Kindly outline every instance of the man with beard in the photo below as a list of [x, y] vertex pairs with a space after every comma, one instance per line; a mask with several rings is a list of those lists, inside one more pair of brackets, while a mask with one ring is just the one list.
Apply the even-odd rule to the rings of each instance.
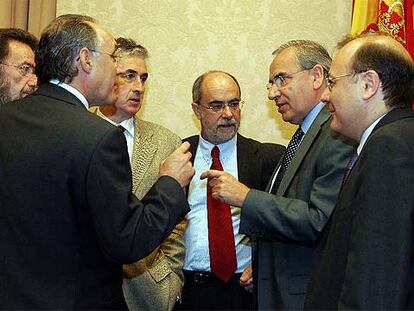
[[10, 101], [16, 100], [24, 97], [33, 92], [37, 86], [37, 79], [34, 73], [35, 64], [34, 53], [38, 43], [36, 37], [24, 30], [15, 28], [9, 28], [5, 29], [0, 29], [0, 105]]
[[[215, 206], [208, 192], [206, 180], [200, 180], [200, 174], [218, 162], [224, 170], [239, 178], [243, 183], [258, 189], [264, 189], [271, 176], [271, 172], [278, 162], [285, 149], [282, 145], [264, 144], [237, 134], [240, 121], [242, 103], [240, 86], [232, 75], [221, 71], [210, 71], [197, 78], [193, 86], [193, 111], [201, 123], [201, 134], [185, 139], [191, 143], [194, 166], [197, 172], [189, 187], [188, 198], [191, 210], [187, 216], [189, 223], [185, 234], [186, 256], [184, 264], [185, 283], [182, 298], [182, 304], [177, 308], [195, 310], [209, 309], [240, 310], [253, 308], [252, 294], [244, 289], [251, 289], [250, 280], [241, 274], [250, 275], [251, 255], [250, 239], [239, 232], [240, 209], [232, 206]], [[220, 210], [220, 215], [214, 214], [216, 210]], [[221, 245], [228, 245], [222, 250]]]

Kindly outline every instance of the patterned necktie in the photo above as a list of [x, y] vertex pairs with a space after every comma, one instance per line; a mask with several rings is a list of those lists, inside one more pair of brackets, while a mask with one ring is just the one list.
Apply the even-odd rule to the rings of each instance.
[[291, 140], [288, 145], [287, 149], [283, 157], [278, 174], [274, 183], [271, 190], [271, 193], [276, 194], [282, 179], [286, 171], [289, 166], [292, 159], [297, 149], [304, 134], [300, 127], [299, 127], [294, 134]]
[[[211, 270], [218, 278], [224, 282], [228, 281], [236, 270], [237, 264], [236, 265], [235, 243], [231, 215], [230, 206], [212, 198], [211, 193], [211, 188], [207, 185], [207, 199], [208, 221], [209, 250], [210, 256], [210, 264]], [[219, 150], [217, 146], [212, 149], [211, 153], [213, 161], [212, 162], [211, 169], [223, 171], [223, 170], [219, 157]]]

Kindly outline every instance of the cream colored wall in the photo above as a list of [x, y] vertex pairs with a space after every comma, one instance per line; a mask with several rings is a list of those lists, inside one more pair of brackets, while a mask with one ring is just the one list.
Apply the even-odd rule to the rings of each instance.
[[268, 66], [272, 59], [271, 53], [279, 44], [291, 39], [310, 39], [320, 41], [331, 53], [336, 42], [349, 31], [351, 15], [351, 0], [264, 0], [260, 1], [246, 0], [180, 0], [176, 1], [162, 0], [81, 0], [75, 1], [57, 0], [57, 15], [69, 13], [78, 13], [90, 15], [97, 19], [116, 36], [126, 36], [135, 39], [149, 50], [150, 77], [144, 106], [140, 112], [140, 116], [148, 120], [160, 123], [183, 137], [199, 132], [198, 120], [194, 118], [191, 108], [191, 88], [193, 82], [199, 74], [212, 69], [224, 70], [231, 73], [239, 80], [242, 90], [242, 96], [246, 103], [242, 112], [242, 121], [240, 132], [245, 135], [263, 141], [287, 144], [294, 130], [294, 126], [283, 123], [272, 102], [268, 101], [265, 86], [268, 79]]

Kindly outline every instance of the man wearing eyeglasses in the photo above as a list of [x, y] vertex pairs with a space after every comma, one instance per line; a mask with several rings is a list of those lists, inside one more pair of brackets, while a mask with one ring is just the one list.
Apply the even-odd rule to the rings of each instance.
[[[116, 39], [117, 99], [112, 105], [106, 105], [89, 109], [116, 126], [121, 126], [126, 139], [131, 163], [133, 186], [133, 191], [140, 200], [149, 190], [158, 178], [159, 167], [162, 161], [177, 148], [181, 145], [181, 139], [163, 126], [143, 120], [136, 115], [142, 107], [148, 73], [146, 61], [148, 53], [146, 49], [133, 40], [120, 37]], [[132, 264], [123, 266], [124, 275], [123, 288], [125, 298], [130, 310], [172, 310], [176, 301], [180, 296], [184, 278], [182, 270], [185, 252], [183, 235], [186, 224], [185, 219], [174, 228], [172, 233], [147, 257]]]
[[[200, 174], [215, 163], [213, 150], [217, 151], [217, 160], [225, 171], [229, 172], [251, 187], [264, 189], [271, 175], [272, 170], [279, 160], [285, 149], [282, 145], [266, 144], [244, 137], [237, 133], [240, 123], [242, 102], [239, 83], [232, 75], [221, 71], [210, 71], [195, 79], [192, 90], [193, 98], [192, 108], [201, 125], [201, 134], [186, 139], [191, 145], [192, 160], [197, 173], [189, 186], [188, 197], [191, 210], [187, 216], [189, 223], [185, 233], [186, 256], [184, 266], [185, 281], [182, 298], [182, 304], [177, 304], [177, 309], [196, 310], [251, 310], [253, 306], [253, 297], [249, 290], [251, 286], [249, 279], [241, 274], [249, 275], [251, 270], [251, 249], [249, 237], [239, 233], [240, 209], [232, 206], [211, 206], [206, 181], [199, 178]], [[220, 216], [214, 214], [214, 210], [220, 210]]]
[[0, 29], [0, 105], [8, 102], [22, 98], [34, 92], [37, 87], [37, 78], [34, 72], [35, 61], [34, 56], [34, 52], [37, 46], [38, 42], [37, 38], [25, 30], [14, 28], [8, 28], [6, 29]]
[[250, 235], [257, 240], [254, 256], [253, 274], [259, 309], [268, 310], [299, 310], [303, 308], [305, 295], [314, 251], [313, 245], [327, 222], [336, 202], [347, 163], [354, 148], [346, 143], [343, 138], [332, 132], [329, 127], [330, 113], [321, 100], [322, 95], [326, 87], [325, 77], [330, 67], [331, 59], [326, 50], [318, 43], [306, 40], [295, 40], [285, 43], [273, 52], [274, 57], [269, 70], [268, 98], [274, 101], [284, 121], [298, 126], [281, 163], [276, 167], [266, 192], [244, 185], [228, 174], [216, 171], [210, 171], [201, 176], [211, 178], [213, 197], [241, 208], [240, 232]]
[[338, 44], [339, 49], [333, 60], [328, 79], [330, 87], [323, 95], [323, 99], [327, 104], [332, 114], [331, 128], [358, 141], [357, 158], [342, 190], [330, 222], [322, 236], [306, 300], [306, 310], [414, 310], [414, 263], [413, 259], [414, 249], [413, 239], [414, 221], [414, 112], [410, 109], [414, 98], [414, 63], [410, 55], [400, 43], [390, 36], [376, 33], [370, 33], [356, 38], [347, 38]]

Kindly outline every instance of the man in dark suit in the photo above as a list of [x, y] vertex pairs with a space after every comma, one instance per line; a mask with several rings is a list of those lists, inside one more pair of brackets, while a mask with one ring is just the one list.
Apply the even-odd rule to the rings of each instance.
[[37, 73], [41, 86], [36, 93], [21, 100], [3, 105], [0, 109], [0, 215], [0, 309], [127, 309], [122, 293], [122, 264], [132, 262], [147, 255], [168, 235], [189, 209], [182, 187], [187, 185], [194, 171], [189, 161], [188, 144], [180, 147], [160, 167], [160, 178], [140, 202], [132, 193], [131, 173], [125, 139], [121, 130], [87, 111], [89, 103], [108, 104], [114, 102], [115, 67], [113, 53], [115, 49], [115, 39], [89, 16], [67, 15], [55, 19], [43, 32], [36, 55]]
[[[241, 113], [241, 94], [240, 87], [236, 79], [230, 74], [220, 71], [210, 71], [197, 78], [193, 86], [193, 111], [201, 123], [201, 134], [187, 138], [191, 145], [192, 160], [196, 171], [196, 175], [190, 185], [188, 196], [191, 210], [187, 216], [189, 223], [185, 233], [186, 255], [184, 266], [185, 283], [182, 298], [182, 304], [176, 308], [194, 310], [207, 309], [240, 310], [253, 308], [253, 296], [242, 287], [249, 288], [248, 278], [242, 276], [243, 271], [249, 275], [251, 260], [251, 252], [250, 241], [248, 237], [238, 233], [238, 229], [240, 218], [240, 208], [230, 207], [229, 222], [233, 231], [230, 239], [234, 247], [236, 263], [227, 279], [223, 279], [214, 271], [211, 259], [212, 251], [211, 239], [213, 233], [208, 228], [213, 226], [210, 221], [211, 216], [208, 205], [207, 182], [199, 179], [200, 174], [211, 166], [212, 160], [211, 151], [217, 146], [220, 154], [219, 158], [224, 170], [231, 172], [243, 182], [258, 189], [264, 189], [270, 177], [272, 169], [278, 162], [285, 149], [282, 145], [264, 144], [237, 134]], [[220, 235], [224, 235], [224, 230], [220, 227]]]
[[401, 44], [390, 36], [371, 34], [341, 42], [327, 79], [330, 88], [322, 95], [332, 113], [331, 128], [359, 142], [357, 153], [358, 157], [344, 184], [330, 222], [321, 236], [320, 250], [316, 258], [305, 306], [310, 310], [414, 310], [413, 220], [414, 206], [414, 114], [410, 108], [414, 98], [414, 69], [413, 60]]
[[271, 309], [298, 310], [302, 309], [314, 250], [313, 244], [327, 221], [336, 201], [346, 164], [353, 148], [329, 130], [330, 113], [319, 99], [326, 87], [325, 75], [329, 69], [331, 60], [326, 50], [316, 42], [304, 40], [289, 41], [277, 49], [269, 71], [268, 98], [274, 100], [284, 121], [299, 125], [297, 130], [288, 147], [284, 158], [275, 170], [266, 192], [244, 185], [227, 173], [210, 171], [202, 176], [213, 178], [210, 183], [214, 197], [230, 204], [241, 207], [240, 232], [251, 235], [258, 240], [255, 246], [253, 270], [259, 309]]

